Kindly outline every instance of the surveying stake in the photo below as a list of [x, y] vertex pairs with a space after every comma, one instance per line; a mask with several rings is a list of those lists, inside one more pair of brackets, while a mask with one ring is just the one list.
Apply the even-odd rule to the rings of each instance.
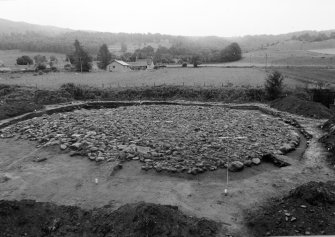
[[[225, 196], [229, 195], [228, 194], [228, 190], [229, 180], [229, 157], [228, 155], [227, 164], [227, 169], [226, 184], [226, 189], [225, 187], [224, 192]], [[225, 150], [226, 152], [226, 149]]]

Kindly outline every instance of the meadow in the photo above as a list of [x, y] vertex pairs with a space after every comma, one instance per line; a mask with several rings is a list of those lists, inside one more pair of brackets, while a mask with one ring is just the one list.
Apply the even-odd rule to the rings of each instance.
[[[179, 65], [170, 65], [166, 68], [153, 71], [135, 71], [119, 73], [102, 71], [86, 73], [64, 72], [50, 73], [36, 76], [32, 73], [0, 74], [0, 83], [9, 84], [15, 84], [36, 87], [42, 89], [58, 89], [62, 84], [69, 83], [79, 84], [103, 88], [134, 87], [168, 85], [214, 87], [225, 87], [229, 86], [246, 87], [250, 86], [254, 87], [263, 86], [266, 75], [265, 66], [268, 66], [267, 70], [276, 69], [280, 70], [286, 76], [285, 80], [285, 84], [290, 87], [303, 86], [307, 84], [316, 84], [319, 80], [333, 85], [335, 78], [335, 59], [335, 55], [331, 55], [332, 50], [328, 49], [321, 50], [320, 52], [312, 51], [302, 44], [298, 46], [296, 42], [286, 42], [285, 45], [278, 45], [264, 49], [255, 50], [243, 54], [243, 59], [237, 62], [213, 64], [203, 64], [198, 68], [193, 68], [191, 64], [187, 68], [183, 68]], [[23, 55], [33, 56], [39, 54], [49, 57], [53, 55], [58, 58], [60, 70], [66, 55], [52, 53], [24, 52], [17, 50], [0, 50], [0, 61], [6, 65], [14, 67], [17, 58]]]
[[327, 85], [332, 88], [335, 88], [335, 69], [318, 68], [298, 67], [291, 67], [289, 68], [279, 68], [278, 70], [286, 77], [301, 82], [306, 84], [304, 85], [311, 84], [315, 84], [318, 82], [322, 82], [330, 85]]
[[323, 54], [329, 54], [334, 55], [335, 53], [335, 48], [329, 48], [327, 49], [321, 49], [315, 50], [311, 50], [309, 51]]
[[295, 49], [282, 49], [270, 48], [268, 49], [262, 49], [244, 53], [243, 57], [240, 61], [227, 63], [213, 64], [206, 64], [212, 66], [252, 66], [261, 67], [270, 66], [285, 67], [289, 66], [294, 67], [294, 66], [301, 67], [330, 67], [335, 68], [335, 56], [328, 52], [333, 52], [330, 49], [326, 50], [315, 51]]
[[[199, 68], [178, 68], [167, 68], [151, 71], [112, 72], [97, 72], [85, 73], [63, 72], [52, 73], [35, 76], [31, 73], [5, 74], [0, 75], [0, 83], [5, 84], [31, 86], [43, 89], [58, 89], [62, 84], [69, 83], [79, 84], [103, 88], [128, 87], [156, 86], [163, 85], [193, 86], [212, 87], [228, 87], [232, 86], [243, 87], [251, 86], [254, 87], [263, 86], [267, 74], [264, 69], [250, 68], [213, 68], [209, 67]], [[284, 83], [291, 87], [303, 85], [301, 81], [292, 80], [288, 78]]]

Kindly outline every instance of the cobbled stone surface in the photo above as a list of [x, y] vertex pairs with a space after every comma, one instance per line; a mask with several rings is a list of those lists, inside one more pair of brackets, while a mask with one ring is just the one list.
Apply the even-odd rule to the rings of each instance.
[[113, 109], [86, 110], [82, 109], [71, 112], [47, 115], [20, 122], [0, 130], [0, 138], [7, 138], [14, 137], [35, 141], [41, 146], [49, 146], [56, 145], [64, 152], [71, 152], [71, 156], [79, 155], [86, 156], [91, 160], [96, 162], [138, 160], [143, 162], [142, 170], [156, 169], [156, 171], [183, 172], [195, 174], [210, 170], [227, 167], [227, 161], [238, 161], [250, 163], [253, 158], [261, 158], [263, 154], [278, 152], [283, 145], [296, 143], [299, 137], [292, 127], [284, 123], [281, 119], [266, 115], [258, 111], [236, 110], [219, 107], [164, 105], [137, 106], [121, 107]]

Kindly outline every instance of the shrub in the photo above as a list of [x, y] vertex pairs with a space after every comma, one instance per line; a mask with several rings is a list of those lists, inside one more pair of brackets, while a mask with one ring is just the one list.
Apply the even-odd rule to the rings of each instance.
[[280, 72], [276, 71], [272, 71], [267, 77], [265, 83], [265, 88], [267, 95], [268, 98], [272, 100], [277, 98], [282, 94], [283, 88], [283, 82], [284, 78], [282, 74]]
[[18, 65], [31, 65], [33, 64], [33, 60], [28, 56], [24, 55], [24, 56], [17, 58], [16, 62], [17, 62]]
[[183, 64], [182, 62], [182, 67], [187, 67], [187, 63], [185, 61]]
[[201, 63], [201, 57], [198, 55], [194, 55], [191, 60], [191, 62], [195, 68], [199, 66], [198, 65], [202, 64]]
[[35, 71], [39, 71], [42, 70], [42, 71], [46, 69], [46, 65], [43, 63], [39, 63], [36, 67]]
[[67, 92], [75, 99], [82, 99], [84, 94], [83, 91], [82, 87], [73, 83], [67, 83], [62, 85], [61, 84], [60, 90], [63, 91]]
[[58, 71], [58, 68], [54, 66], [52, 66], [51, 69], [51, 71], [56, 72]]
[[68, 71], [71, 71], [72, 69], [72, 65], [70, 64], [66, 64], [65, 66], [64, 64], [64, 69]]
[[34, 102], [37, 104], [45, 105], [52, 104], [56, 104], [71, 101], [72, 97], [68, 92], [63, 90], [57, 91], [39, 90], [38, 89], [35, 93], [34, 98]]
[[232, 43], [222, 50], [220, 54], [221, 54], [221, 62], [228, 62], [237, 61], [241, 59], [242, 57], [242, 52], [240, 46], [236, 43]]

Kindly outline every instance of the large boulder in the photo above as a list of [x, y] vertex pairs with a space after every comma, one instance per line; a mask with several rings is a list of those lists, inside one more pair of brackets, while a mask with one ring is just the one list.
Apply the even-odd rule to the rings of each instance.
[[279, 150], [284, 154], [285, 154], [293, 150], [294, 150], [294, 146], [293, 148], [292, 145], [286, 143], [282, 145]]
[[237, 172], [243, 170], [244, 166], [244, 164], [242, 162], [238, 161], [234, 161], [230, 163], [228, 167], [228, 170], [232, 172]]
[[281, 167], [290, 166], [292, 161], [291, 160], [289, 157], [283, 155], [273, 154], [270, 153], [265, 155], [262, 158], [262, 160], [270, 162], [279, 167]]
[[252, 162], [254, 165], [259, 165], [261, 162], [262, 161], [258, 158], [254, 158], [253, 157]]

